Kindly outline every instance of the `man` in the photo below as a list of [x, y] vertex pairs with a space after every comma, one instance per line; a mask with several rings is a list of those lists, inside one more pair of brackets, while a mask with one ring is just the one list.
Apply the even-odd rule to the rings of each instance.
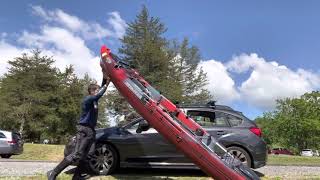
[[95, 84], [90, 84], [88, 87], [88, 91], [89, 95], [85, 97], [82, 103], [82, 112], [79, 123], [78, 122], [77, 129], [76, 140], [76, 144], [74, 152], [69, 155], [62, 160], [53, 170], [47, 172], [48, 180], [55, 180], [58, 175], [68, 166], [74, 163], [78, 163], [76, 170], [73, 177], [74, 180], [81, 179], [81, 171], [83, 170], [84, 162], [83, 162], [86, 158], [91, 147], [94, 142], [95, 138], [95, 127], [97, 123], [98, 113], [98, 100], [102, 97], [106, 90], [110, 82], [110, 78], [106, 76], [104, 72], [104, 76], [102, 86], [99, 90], [99, 86]]

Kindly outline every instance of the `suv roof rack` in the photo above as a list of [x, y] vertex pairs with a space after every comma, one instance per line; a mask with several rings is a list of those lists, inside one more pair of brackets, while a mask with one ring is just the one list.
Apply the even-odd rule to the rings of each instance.
[[175, 105], [179, 108], [209, 108], [221, 110], [227, 110], [235, 112], [239, 114], [241, 114], [241, 112], [237, 111], [230, 107], [225, 105], [215, 105], [216, 101], [210, 101], [206, 104], [179, 104], [179, 103]]
[[177, 103], [176, 106], [179, 107], [193, 107], [193, 108], [197, 107], [210, 108], [215, 109], [216, 105], [215, 104], [216, 101], [210, 101], [206, 104], [183, 104]]

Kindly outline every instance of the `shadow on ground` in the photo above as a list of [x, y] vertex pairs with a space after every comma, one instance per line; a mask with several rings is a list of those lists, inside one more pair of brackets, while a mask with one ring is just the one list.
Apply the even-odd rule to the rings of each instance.
[[[126, 168], [122, 168], [117, 171], [117, 172], [113, 174], [108, 176], [108, 177], [112, 177], [116, 179], [123, 180], [165, 180], [171, 180], [179, 178], [188, 179], [192, 180], [193, 179], [202, 180], [206, 180], [210, 178], [204, 173], [200, 170], [192, 169], [148, 169]], [[260, 177], [264, 177], [264, 174], [261, 173], [257, 171], [253, 171]], [[71, 169], [65, 173], [69, 174], [73, 174], [74, 170], [75, 169]], [[89, 175], [85, 177], [87, 178], [96, 177], [98, 176], [93, 175]]]

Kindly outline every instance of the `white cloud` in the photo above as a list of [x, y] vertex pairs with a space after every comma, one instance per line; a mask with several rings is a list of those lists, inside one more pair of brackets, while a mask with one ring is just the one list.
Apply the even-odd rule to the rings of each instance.
[[93, 77], [101, 79], [101, 73], [98, 71], [99, 67], [99, 58], [86, 46], [85, 41], [71, 32], [65, 29], [57, 27], [43, 26], [39, 34], [24, 32], [19, 41], [20, 42], [28, 46], [33, 48], [37, 48], [41, 49], [44, 53], [48, 55], [52, 55], [56, 61], [56, 66], [61, 69], [63, 69], [70, 64], [73, 64], [75, 68], [78, 75], [82, 76], [86, 73], [88, 73]]
[[108, 22], [114, 29], [116, 33], [116, 35], [119, 39], [120, 38], [125, 34], [125, 30], [127, 26], [125, 21], [121, 18], [119, 12], [115, 12], [117, 11], [109, 13], [110, 17], [111, 16], [108, 21]]
[[75, 16], [68, 14], [60, 9], [49, 11], [44, 10], [41, 6], [32, 6], [32, 13], [40, 17], [44, 20], [49, 23], [53, 23], [67, 29], [75, 33], [79, 33], [84, 39], [109, 38], [121, 38], [125, 33], [126, 26], [126, 22], [120, 16], [119, 12], [114, 12], [108, 13], [109, 17], [107, 21], [109, 28], [106, 28], [99, 24], [95, 22], [87, 22]]
[[242, 55], [234, 57], [231, 61], [227, 63], [228, 70], [238, 73], [243, 73], [251, 70], [251, 73], [248, 79], [244, 81], [238, 89], [241, 95], [242, 100], [249, 102], [249, 103], [264, 109], [269, 109], [275, 107], [276, 98], [277, 99], [288, 97], [296, 97], [301, 95], [309, 91], [319, 88], [320, 76], [312, 72], [302, 69], [295, 71], [289, 69], [285, 66], [281, 65], [274, 61], [269, 62], [255, 54], [242, 54]]
[[224, 103], [233, 101], [239, 99], [240, 95], [239, 94], [236, 90], [235, 87], [235, 83], [233, 79], [232, 79], [227, 71], [226, 67], [220, 62], [213, 60], [209, 60], [205, 61], [201, 61], [200, 65], [207, 74], [208, 79], [209, 83], [207, 87], [210, 92], [214, 95], [215, 100], [217, 100], [221, 103]]
[[[94, 22], [88, 22], [83, 20], [76, 16], [68, 14], [60, 9], [52, 10], [53, 11], [44, 9], [40, 6], [32, 6], [32, 13], [40, 17], [42, 22], [39, 28], [40, 32], [31, 32], [27, 30], [23, 30], [18, 39], [14, 39], [24, 51], [28, 53], [28, 49], [38, 48], [46, 55], [52, 56], [56, 61], [55, 65], [62, 70], [69, 64], [73, 64], [77, 75], [82, 76], [87, 72], [92, 77], [98, 80], [102, 79], [101, 69], [99, 65], [99, 57], [98, 50], [93, 52], [88, 48], [87, 41], [96, 39], [107, 36], [116, 39], [122, 36], [125, 30], [125, 21], [121, 19], [119, 13], [113, 11], [109, 16], [107, 22], [111, 21], [106, 27]], [[7, 61], [21, 55], [22, 49], [17, 46], [18, 44], [10, 44], [5, 41], [7, 34], [2, 31], [0, 41], [0, 52], [1, 56], [0, 65], [0, 75], [6, 72], [6, 67], [8, 66]]]
[[[125, 21], [121, 18], [118, 12], [112, 12], [108, 14], [108, 19], [104, 25], [94, 22], [88, 22], [76, 16], [67, 13], [59, 9], [53, 10], [48, 10], [44, 9], [40, 6], [32, 6], [32, 13], [40, 17], [41, 23], [39, 28], [39, 32], [31, 32], [28, 30], [21, 30], [22, 33], [17, 32], [20, 38], [16, 39], [9, 39], [18, 43], [9, 43], [8, 38], [15, 37], [5, 32], [0, 32], [0, 75], [6, 72], [8, 66], [7, 61], [12, 59], [34, 48], [38, 48], [42, 50], [44, 54], [51, 56], [56, 60], [56, 66], [63, 70], [67, 65], [72, 64], [75, 66], [76, 73], [81, 76], [87, 73], [98, 80], [102, 79], [99, 64], [98, 49], [95, 53], [89, 49], [87, 44], [89, 40], [95, 40], [107, 36], [116, 39], [123, 36], [125, 32], [126, 25]], [[312, 90], [318, 89], [320, 85], [320, 75], [304, 69], [292, 70], [283, 65], [279, 65], [276, 61], [268, 61], [260, 57], [257, 54], [243, 55], [233, 57], [230, 61], [224, 64], [216, 60], [201, 61], [200, 65], [207, 74], [209, 81], [208, 89], [215, 97], [219, 102], [228, 103], [239, 100], [244, 101], [264, 109], [274, 107], [276, 98], [295, 97]], [[242, 82], [239, 82], [240, 86], [236, 87], [234, 79], [230, 76], [230, 72], [242, 75], [249, 73], [248, 78]]]

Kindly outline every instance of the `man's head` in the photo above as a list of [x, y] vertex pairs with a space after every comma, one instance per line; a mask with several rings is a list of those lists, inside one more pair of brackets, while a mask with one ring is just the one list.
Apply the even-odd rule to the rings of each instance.
[[90, 84], [88, 87], [88, 91], [89, 95], [96, 95], [99, 91], [100, 86], [96, 84]]

